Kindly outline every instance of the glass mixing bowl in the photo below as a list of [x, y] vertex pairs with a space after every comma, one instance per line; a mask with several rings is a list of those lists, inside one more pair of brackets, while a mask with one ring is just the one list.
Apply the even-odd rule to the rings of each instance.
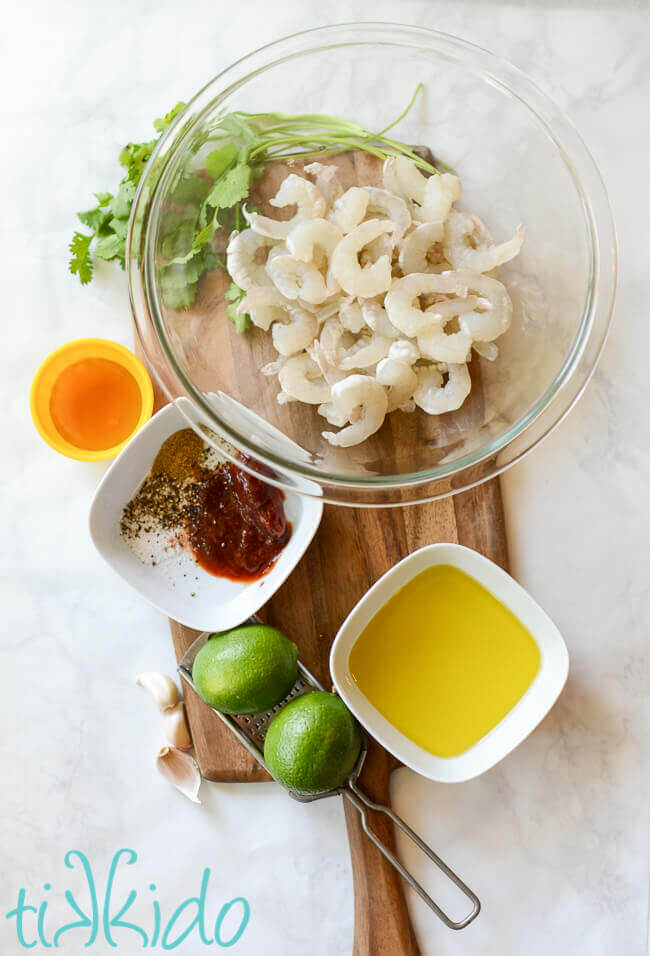
[[[187, 397], [180, 407], [187, 420], [233, 457], [245, 453], [247, 468], [266, 477], [270, 465], [280, 486], [340, 504], [388, 506], [434, 499], [469, 487], [501, 472], [528, 451], [562, 419], [585, 387], [603, 347], [614, 301], [616, 258], [615, 234], [605, 189], [591, 157], [570, 122], [538, 88], [512, 65], [461, 39], [425, 29], [388, 24], [361, 23], [327, 27], [290, 36], [250, 54], [216, 76], [171, 123], [150, 160], [135, 198], [127, 253], [131, 299], [139, 340], [156, 377], [170, 398]], [[277, 403], [278, 379], [260, 374], [259, 368], [276, 356], [267, 335], [258, 329], [239, 334], [225, 314], [227, 278], [218, 266], [197, 281], [191, 260], [176, 267], [171, 304], [160, 265], [175, 253], [168, 247], [180, 221], [192, 232], [198, 222], [200, 203], [183, 185], [186, 174], [202, 169], [215, 121], [230, 111], [334, 114], [357, 122], [370, 131], [382, 129], [404, 109], [418, 83], [423, 88], [412, 110], [391, 134], [405, 143], [427, 146], [459, 174], [464, 188], [460, 207], [482, 216], [499, 242], [512, 234], [519, 222], [526, 225], [527, 237], [521, 254], [499, 272], [515, 303], [512, 327], [498, 342], [500, 355], [493, 363], [477, 357], [472, 361], [473, 390], [460, 410], [433, 418], [420, 411], [391, 413], [378, 433], [356, 448], [332, 448], [321, 435], [325, 423], [313, 406]], [[195, 297], [187, 309], [181, 307], [185, 289]]]

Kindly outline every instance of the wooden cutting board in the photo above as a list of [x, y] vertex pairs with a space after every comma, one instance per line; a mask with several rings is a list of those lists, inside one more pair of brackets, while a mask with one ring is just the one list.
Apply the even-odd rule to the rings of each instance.
[[[345, 617], [370, 586], [400, 559], [420, 547], [435, 542], [457, 542], [478, 550], [507, 570], [506, 539], [498, 478], [470, 490], [434, 503], [403, 508], [371, 510], [326, 506], [318, 533], [299, 565], [259, 614], [297, 643], [302, 661], [326, 687], [331, 686], [328, 663], [331, 643]], [[247, 349], [243, 351], [229, 322], [214, 320], [215, 312], [223, 311], [223, 273], [208, 273], [200, 285], [198, 302], [185, 316], [197, 351], [190, 358], [196, 383], [206, 390], [219, 386], [290, 433], [298, 415], [304, 435], [324, 425], [311, 409], [294, 403], [278, 409], [272, 388], [260, 388], [259, 367], [276, 356], [266, 335], [257, 331], [247, 334]], [[355, 916], [354, 953], [363, 956], [411, 956], [419, 953], [406, 906], [401, 878], [364, 835], [356, 809], [346, 800], [345, 809], [354, 878]], [[204, 779], [225, 782], [251, 782], [268, 780], [269, 776], [190, 688], [185, 688], [186, 706], [198, 760]], [[408, 440], [413, 448], [426, 449], [435, 446], [436, 420], [413, 414], [406, 423], [384, 425], [392, 431], [392, 444], [373, 447], [374, 438], [365, 443], [372, 458]], [[398, 763], [372, 740], [360, 782], [372, 800], [389, 805], [390, 775]], [[380, 185], [381, 166], [366, 154], [350, 154], [335, 159], [345, 186], [355, 182]], [[255, 199], [263, 211], [279, 219], [282, 213], [267, 204], [288, 169], [276, 163], [258, 183]], [[479, 368], [473, 363], [474, 389], [451, 428], [482, 414]], [[199, 633], [170, 621], [176, 655], [179, 660]], [[394, 848], [392, 828], [383, 815], [375, 815], [372, 823], [382, 840]], [[158, 405], [167, 399], [157, 393]], [[470, 882], [472, 874], [459, 874]]]

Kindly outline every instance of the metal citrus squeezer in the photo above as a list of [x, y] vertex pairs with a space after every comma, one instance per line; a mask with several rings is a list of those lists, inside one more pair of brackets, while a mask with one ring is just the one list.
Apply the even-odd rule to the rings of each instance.
[[[463, 929], [477, 917], [480, 911], [480, 900], [427, 844], [389, 807], [373, 802], [359, 787], [357, 781], [367, 753], [367, 738], [363, 734], [364, 743], [357, 762], [344, 785], [337, 788], [313, 795], [303, 795], [286, 788], [288, 794], [298, 802], [309, 802], [336, 795], [341, 795], [352, 803], [360, 813], [364, 832], [377, 848], [421, 898], [446, 926], [455, 930]], [[469, 915], [455, 922], [432, 898], [389, 848], [381, 840], [371, 826], [368, 817], [368, 810], [385, 814], [473, 904]], [[326, 690], [304, 665], [298, 662], [298, 677], [289, 694], [272, 709], [260, 713], [240, 716], [232, 715], [211, 708], [259, 763], [268, 771], [264, 759], [264, 741], [269, 725], [277, 713], [290, 701], [314, 690]], [[199, 651], [212, 635], [209, 631], [198, 636], [180, 661], [178, 671], [184, 681], [196, 691], [192, 676], [194, 660]]]

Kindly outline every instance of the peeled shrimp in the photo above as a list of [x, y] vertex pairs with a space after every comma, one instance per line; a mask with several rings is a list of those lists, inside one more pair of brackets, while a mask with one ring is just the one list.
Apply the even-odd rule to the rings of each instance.
[[512, 301], [503, 283], [496, 279], [466, 270], [458, 270], [455, 274], [461, 286], [465, 283], [470, 292], [479, 293], [472, 311], [459, 315], [459, 324], [462, 331], [468, 333], [475, 342], [490, 342], [506, 332], [510, 326], [513, 310]]
[[278, 372], [278, 376], [282, 391], [277, 395], [277, 400], [281, 405], [291, 401], [300, 401], [304, 403], [319, 405], [329, 401], [331, 396], [330, 387], [325, 381], [318, 366], [308, 354], [300, 353], [287, 359]]
[[249, 314], [253, 325], [267, 332], [272, 323], [286, 319], [287, 314], [286, 309], [291, 303], [276, 289], [271, 286], [264, 286], [251, 289], [241, 301], [237, 309], [237, 315]]
[[420, 356], [418, 348], [411, 342], [407, 340], [398, 340], [391, 344], [387, 357], [378, 363], [376, 371], [376, 378], [382, 385], [388, 388], [388, 413], [397, 409], [405, 411], [414, 411], [415, 405], [412, 396], [418, 386], [418, 377], [412, 366]]
[[226, 253], [226, 267], [233, 281], [241, 288], [248, 291], [257, 286], [271, 286], [271, 281], [264, 264], [256, 261], [256, 255], [260, 249], [269, 248], [275, 245], [275, 241], [257, 234], [251, 228], [231, 234]]
[[462, 316], [466, 318], [473, 314], [473, 310], [480, 304], [489, 306], [489, 302], [474, 295], [469, 295], [464, 299], [456, 297], [439, 302], [427, 308], [426, 312], [434, 317], [438, 324], [425, 328], [416, 338], [423, 357], [446, 363], [463, 363], [467, 361], [472, 342], [472, 337], [467, 330], [461, 329], [448, 333], [445, 328], [451, 321]]
[[375, 218], [382, 216], [394, 222], [396, 227], [392, 235], [392, 242], [397, 245], [411, 225], [411, 215], [405, 201], [398, 196], [384, 189], [367, 186], [362, 188], [368, 193], [369, 199], [365, 214], [366, 217]]
[[413, 161], [404, 156], [391, 156], [385, 160], [383, 168], [383, 180], [385, 189], [421, 206], [424, 200], [425, 189], [427, 180], [420, 171]]
[[312, 162], [304, 167], [304, 171], [314, 178], [316, 186], [324, 198], [328, 207], [332, 207], [334, 203], [343, 193], [343, 189], [337, 175], [338, 171], [336, 166], [332, 165], [323, 164], [319, 162]]
[[365, 324], [377, 334], [390, 339], [398, 339], [402, 334], [390, 321], [384, 307], [377, 302], [370, 300], [361, 303], [361, 312]]
[[339, 368], [344, 371], [369, 368], [376, 365], [379, 361], [388, 355], [392, 340], [379, 335], [374, 334], [370, 336], [363, 335], [343, 354], [339, 362]]
[[369, 201], [369, 196], [366, 190], [361, 187], [351, 187], [335, 201], [329, 216], [330, 221], [338, 227], [345, 234], [349, 233], [361, 223], [365, 217]]
[[440, 362], [451, 363], [463, 363], [467, 361], [472, 343], [472, 338], [470, 334], [462, 330], [449, 333], [445, 332], [444, 327], [433, 326], [425, 329], [418, 335], [417, 340], [418, 347], [424, 357]]
[[326, 201], [316, 186], [308, 180], [295, 174], [290, 174], [283, 181], [275, 197], [269, 200], [270, 204], [278, 208], [282, 208], [291, 205], [297, 205], [297, 212], [291, 219], [282, 221], [244, 210], [244, 214], [250, 227], [260, 235], [278, 240], [286, 239], [290, 232], [301, 220], [322, 217], [326, 211]]
[[292, 306], [289, 310], [289, 322], [274, 322], [271, 330], [273, 343], [276, 350], [280, 355], [289, 356], [305, 350], [313, 341], [318, 329], [318, 323], [314, 316], [300, 307]]
[[431, 313], [423, 311], [415, 301], [419, 296], [434, 293], [464, 297], [467, 293], [469, 273], [450, 272], [437, 275], [430, 275], [417, 273], [395, 280], [385, 298], [385, 307], [391, 323], [408, 337], [414, 337], [420, 334], [424, 329], [433, 325], [440, 325], [440, 321]]
[[318, 340], [320, 346], [330, 365], [338, 367], [340, 356], [340, 352], [345, 334], [345, 330], [341, 322], [339, 317], [332, 317], [323, 324]]
[[295, 204], [297, 208], [297, 216], [304, 218], [319, 218], [325, 215], [326, 209], [325, 200], [317, 187], [308, 180], [295, 174], [290, 174], [283, 181], [276, 195], [269, 201], [272, 206], [280, 208]]
[[454, 174], [444, 173], [429, 176], [426, 180], [421, 208], [416, 217], [424, 222], [444, 223], [450, 213], [453, 203], [461, 197], [461, 182]]
[[[442, 242], [444, 234], [444, 228], [441, 222], [427, 222], [419, 225], [403, 239], [399, 254], [399, 265], [404, 274], [416, 272], [425, 273], [432, 271], [432, 264], [428, 258], [434, 247]], [[440, 249], [439, 259], [442, 259], [442, 250]]]
[[293, 300], [300, 298], [308, 303], [315, 304], [323, 303], [329, 294], [323, 275], [313, 263], [306, 263], [293, 257], [285, 252], [280, 251], [268, 259], [266, 267], [267, 273], [275, 286], [287, 299]]
[[[485, 236], [486, 231], [481, 221], [470, 215], [455, 211], [450, 214], [445, 226], [443, 245], [444, 256], [450, 262], [454, 269], [469, 269], [478, 273], [485, 273], [509, 261], [519, 253], [525, 238], [525, 228], [520, 225], [511, 239], [498, 245], [490, 245]], [[485, 231], [482, 235], [481, 226]]]
[[459, 409], [471, 390], [471, 381], [467, 364], [449, 364], [448, 369], [448, 380], [443, 385], [443, 377], [438, 369], [432, 366], [418, 368], [416, 372], [418, 380], [418, 385], [413, 396], [416, 405], [432, 416]]
[[347, 421], [351, 423], [337, 433], [323, 432], [323, 437], [333, 445], [341, 447], [349, 447], [361, 443], [380, 428], [384, 420], [388, 405], [388, 399], [384, 387], [373, 377], [353, 373], [331, 387], [331, 412], [337, 416], [337, 421]]
[[359, 261], [359, 254], [365, 246], [383, 234], [394, 231], [394, 223], [377, 219], [364, 222], [355, 228], [338, 243], [331, 256], [330, 269], [334, 278], [349, 295], [366, 298], [371, 298], [390, 289], [392, 279], [390, 258], [386, 255], [381, 256], [377, 261], [363, 268]]
[[339, 318], [343, 327], [350, 332], [356, 334], [361, 331], [366, 323], [362, 309], [362, 305], [353, 298], [345, 300], [339, 311]]
[[450, 212], [452, 205], [461, 196], [461, 186], [459, 178], [450, 173], [440, 174], [436, 173], [425, 177], [412, 160], [403, 157], [390, 157], [384, 162], [383, 177], [386, 189], [397, 193], [410, 202], [412, 215], [415, 220], [423, 222], [444, 222]]
[[329, 261], [333, 251], [342, 236], [342, 232], [332, 223], [325, 219], [320, 219], [305, 220], [296, 225], [287, 236], [286, 243], [289, 252], [296, 258], [304, 262], [311, 262], [314, 257], [314, 252], [316, 247], [322, 250]]

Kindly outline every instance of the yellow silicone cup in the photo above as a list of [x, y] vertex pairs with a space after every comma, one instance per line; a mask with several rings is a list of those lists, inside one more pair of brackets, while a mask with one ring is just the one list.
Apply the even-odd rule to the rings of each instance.
[[[151, 380], [142, 362], [131, 352], [123, 346], [109, 340], [94, 338], [85, 338], [72, 341], [61, 346], [51, 353], [40, 366], [33, 380], [30, 393], [30, 411], [35, 426], [44, 441], [58, 452], [70, 458], [83, 461], [100, 461], [116, 457], [134, 435], [150, 418], [153, 410], [154, 396]], [[64, 369], [86, 358], [102, 358], [115, 362], [131, 374], [139, 389], [141, 397], [141, 413], [135, 429], [123, 442], [110, 448], [98, 450], [86, 450], [72, 444], [61, 435], [54, 424], [50, 410], [50, 403], [53, 386]]]

